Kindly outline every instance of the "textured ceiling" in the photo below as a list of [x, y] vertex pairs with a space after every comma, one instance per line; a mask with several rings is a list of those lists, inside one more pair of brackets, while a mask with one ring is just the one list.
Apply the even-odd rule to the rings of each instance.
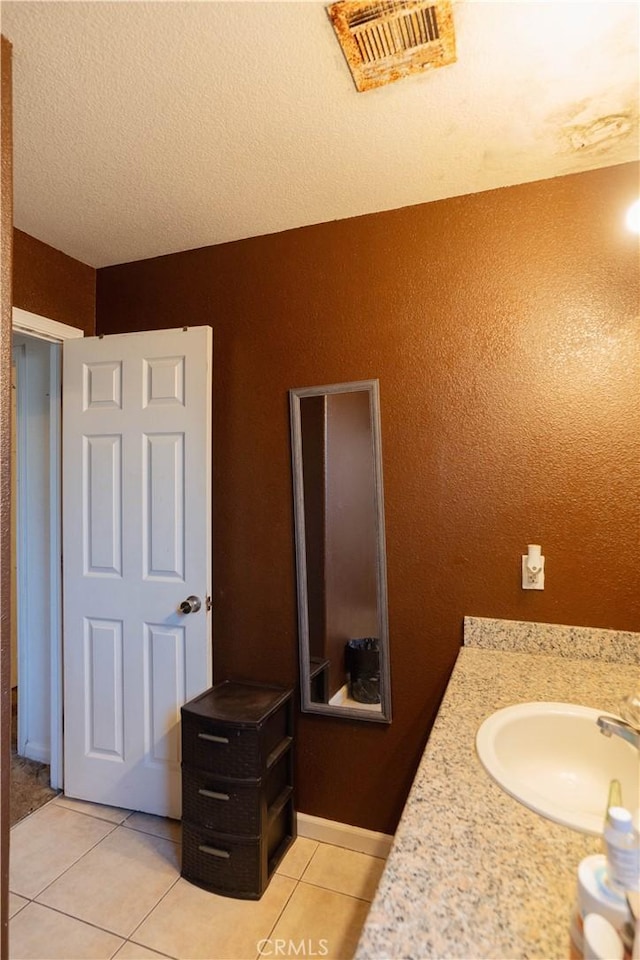
[[638, 158], [639, 6], [637, 0], [547, 0], [459, 0], [454, 6], [458, 63], [366, 93], [357, 93], [322, 3], [194, 0], [187, 2], [68, 2], [64, 0], [3, 2], [0, 7], [2, 31], [14, 44], [15, 222], [21, 229], [96, 267], [618, 163]]

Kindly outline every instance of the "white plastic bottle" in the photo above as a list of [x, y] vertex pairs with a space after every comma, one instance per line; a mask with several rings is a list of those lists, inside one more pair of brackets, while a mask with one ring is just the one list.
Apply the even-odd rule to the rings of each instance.
[[611, 883], [620, 890], [640, 890], [640, 836], [633, 823], [632, 817], [629, 811], [622, 807], [613, 806], [609, 808], [604, 834], [606, 852], [608, 877]]

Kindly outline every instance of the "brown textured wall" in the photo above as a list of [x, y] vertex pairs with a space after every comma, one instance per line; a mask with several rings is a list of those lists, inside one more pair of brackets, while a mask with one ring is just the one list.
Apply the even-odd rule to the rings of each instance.
[[[97, 323], [99, 333], [200, 324], [214, 327], [214, 486], [215, 668], [217, 680], [230, 675], [290, 683], [297, 672], [295, 581], [287, 389], [377, 376], [380, 381], [394, 721], [389, 727], [303, 715], [297, 727], [298, 808], [308, 813], [383, 831], [393, 830], [461, 641], [464, 614], [640, 630], [640, 598], [636, 572], [640, 509], [640, 471], [638, 467], [640, 352], [638, 243], [622, 225], [626, 208], [637, 195], [639, 166], [630, 164], [98, 270]], [[520, 557], [528, 542], [540, 542], [547, 559], [545, 592], [520, 590]]]
[[0, 957], [4, 960], [8, 955], [8, 909], [10, 742], [11, 718], [10, 682], [10, 619], [11, 507], [10, 499], [11, 477], [10, 467], [11, 381], [11, 348], [13, 180], [12, 119], [12, 45], [2, 36], [0, 46], [1, 101], [0, 138], [0, 567], [2, 574], [0, 581]]
[[95, 331], [96, 270], [15, 228], [14, 235], [13, 305], [28, 311], [84, 330], [86, 335], [93, 335]]

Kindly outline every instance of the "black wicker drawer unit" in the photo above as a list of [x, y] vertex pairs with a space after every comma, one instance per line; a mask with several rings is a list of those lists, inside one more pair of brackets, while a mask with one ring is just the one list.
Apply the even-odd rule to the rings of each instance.
[[260, 899], [276, 867], [295, 837], [295, 815], [293, 799], [293, 759], [292, 690], [244, 682], [226, 681], [211, 688], [182, 707], [183, 878], [217, 894], [246, 899]]

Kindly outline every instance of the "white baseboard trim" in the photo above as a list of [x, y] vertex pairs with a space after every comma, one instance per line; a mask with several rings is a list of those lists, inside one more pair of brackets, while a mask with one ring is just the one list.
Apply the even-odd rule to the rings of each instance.
[[386, 859], [393, 841], [392, 836], [351, 825], [341, 823], [298, 812], [297, 817], [297, 831], [299, 836], [331, 844], [373, 856]]

